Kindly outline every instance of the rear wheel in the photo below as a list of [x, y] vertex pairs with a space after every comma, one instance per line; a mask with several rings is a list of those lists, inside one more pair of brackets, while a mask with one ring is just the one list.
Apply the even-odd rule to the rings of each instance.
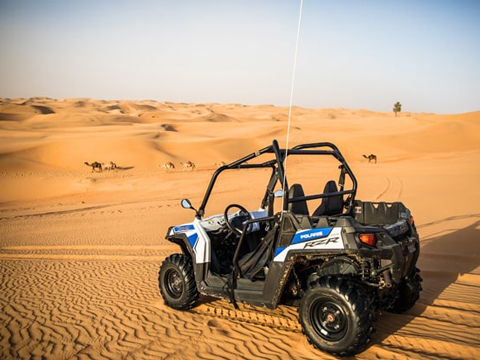
[[193, 268], [190, 258], [183, 254], [173, 254], [166, 258], [162, 264], [159, 271], [159, 289], [166, 304], [173, 308], [184, 310], [192, 308], [196, 301], [199, 295], [196, 285]]
[[398, 292], [398, 296], [392, 305], [388, 308], [386, 310], [390, 312], [399, 314], [404, 312], [408, 310], [413, 307], [418, 299], [419, 299], [422, 288], [421, 283], [423, 280], [420, 275], [420, 270], [416, 267], [410, 276], [403, 278], [399, 285]]
[[362, 351], [369, 342], [372, 329], [372, 318], [369, 307], [369, 302], [365, 290], [351, 281], [347, 279], [330, 276], [321, 278], [312, 283], [310, 288], [306, 292], [302, 299], [299, 310], [300, 320], [303, 330], [309, 342], [319, 349], [338, 356], [352, 356]]

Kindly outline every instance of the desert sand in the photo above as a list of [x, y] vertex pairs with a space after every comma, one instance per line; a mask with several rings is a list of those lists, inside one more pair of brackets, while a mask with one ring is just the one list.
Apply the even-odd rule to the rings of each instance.
[[[185, 312], [166, 307], [158, 291], [157, 269], [165, 257], [180, 250], [164, 239], [168, 226], [193, 220], [193, 213], [180, 207], [180, 200], [187, 197], [197, 206], [218, 163], [229, 162], [271, 144], [274, 138], [285, 147], [288, 108], [231, 104], [186, 104], [149, 101], [105, 101], [99, 100], [34, 98], [30, 99], [0, 99], [0, 358], [5, 359], [283, 359], [329, 359], [333, 357], [311, 347], [302, 333], [295, 308], [284, 306], [271, 310], [243, 305], [236, 311], [228, 301], [201, 297], [197, 307]], [[322, 141], [333, 142], [342, 150], [359, 182], [359, 200], [402, 201], [412, 210], [421, 238], [421, 256], [418, 264], [424, 281], [420, 299], [412, 309], [401, 315], [385, 313], [378, 316], [371, 344], [357, 359], [480, 359], [480, 112], [449, 115], [406, 113], [397, 114], [345, 109], [307, 109], [294, 107], [292, 111], [289, 145]], [[246, 179], [238, 179], [223, 190], [226, 199], [246, 205], [249, 193]], [[83, 162], [117, 163], [117, 170], [95, 172]], [[379, 163], [370, 163], [361, 155], [374, 153]], [[183, 169], [179, 162], [194, 161], [195, 169]], [[175, 170], [160, 167], [167, 162], [175, 163]]]

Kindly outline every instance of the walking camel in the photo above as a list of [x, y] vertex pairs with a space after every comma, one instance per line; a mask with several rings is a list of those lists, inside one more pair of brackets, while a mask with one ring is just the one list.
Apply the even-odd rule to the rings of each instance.
[[110, 162], [110, 163], [106, 165], [104, 165], [103, 169], [106, 170], [115, 170], [117, 167], [116, 163], [115, 163], [111, 161]]
[[102, 172], [103, 170], [102, 165], [103, 164], [96, 161], [92, 163], [84, 162], [85, 165], [92, 167], [92, 172]]
[[368, 161], [369, 163], [373, 161], [374, 161], [376, 165], [377, 161], [377, 156], [373, 154], [369, 154], [371, 155], [366, 156], [368, 155], [363, 155], [364, 158], [368, 159]]
[[111, 161], [107, 164], [101, 163], [96, 161], [91, 163], [85, 162], [83, 163], [86, 164], [88, 166], [92, 167], [92, 172], [101, 172], [104, 170], [115, 170], [117, 167], [116, 163], [115, 163]]
[[193, 162], [189, 161], [188, 161], [184, 163], [182, 162], [179, 163], [183, 166], [184, 170], [188, 169], [189, 167], [192, 170], [196, 169], [195, 168], [195, 164]]
[[164, 164], [160, 165], [159, 166], [167, 170], [171, 169], [175, 169], [175, 165], [171, 162], [170, 161]]
[[222, 166], [226, 165], [228, 164], [224, 161], [222, 161], [219, 163], [214, 162], [214, 166], [216, 166], [218, 168]]

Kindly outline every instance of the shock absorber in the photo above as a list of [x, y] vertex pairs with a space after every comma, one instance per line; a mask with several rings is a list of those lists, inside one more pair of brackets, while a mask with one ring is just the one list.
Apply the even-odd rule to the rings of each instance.
[[370, 267], [368, 263], [365, 259], [362, 258], [360, 261], [360, 267], [361, 265], [360, 271], [361, 279], [364, 281], [366, 281], [369, 276], [369, 269]]

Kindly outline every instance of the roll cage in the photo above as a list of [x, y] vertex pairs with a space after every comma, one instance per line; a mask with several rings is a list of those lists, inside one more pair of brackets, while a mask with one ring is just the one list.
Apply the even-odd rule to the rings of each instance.
[[[339, 149], [333, 144], [329, 142], [325, 142], [311, 143], [298, 145], [290, 149], [284, 149], [280, 148], [277, 140], [273, 140], [272, 144], [231, 163], [220, 167], [215, 171], [206, 190], [202, 203], [196, 212], [196, 217], [200, 219], [204, 216], [207, 204], [217, 179], [222, 172], [235, 169], [245, 169], [270, 168], [272, 172], [261, 204], [261, 208], [269, 207], [269, 216], [273, 216], [273, 202], [275, 195], [275, 188], [279, 183], [283, 194], [283, 210], [286, 211], [289, 203], [291, 203], [341, 195], [347, 195], [344, 205], [347, 213], [351, 213], [353, 206], [357, 189], [357, 182], [355, 177]], [[332, 156], [340, 162], [339, 168], [340, 172], [338, 180], [339, 187], [337, 192], [321, 193], [306, 196], [288, 197], [289, 186], [285, 172], [285, 164], [288, 156], [298, 156], [299, 155], [321, 155]], [[265, 154], [272, 154], [272, 159], [259, 163], [253, 163], [251, 161]], [[345, 189], [345, 180], [347, 175], [350, 179], [352, 184], [351, 189]]]

